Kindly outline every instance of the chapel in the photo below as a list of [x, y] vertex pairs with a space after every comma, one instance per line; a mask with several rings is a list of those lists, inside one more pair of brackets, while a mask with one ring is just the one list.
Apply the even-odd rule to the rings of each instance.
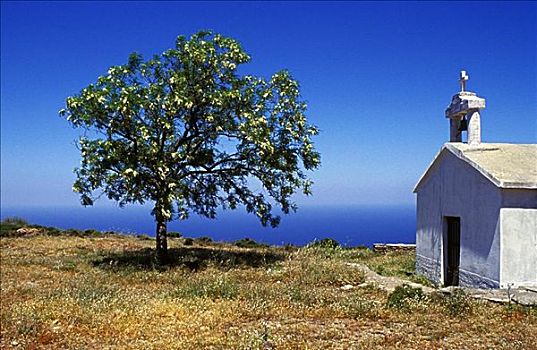
[[445, 113], [449, 123], [449, 141], [443, 145], [415, 186], [414, 191], [417, 196], [416, 271], [438, 285], [483, 288], [502, 288], [526, 286], [537, 286], [537, 144], [487, 143], [481, 141], [481, 112], [485, 107], [485, 100], [474, 92], [466, 91], [468, 76], [463, 70], [460, 77], [460, 91], [454, 95]]

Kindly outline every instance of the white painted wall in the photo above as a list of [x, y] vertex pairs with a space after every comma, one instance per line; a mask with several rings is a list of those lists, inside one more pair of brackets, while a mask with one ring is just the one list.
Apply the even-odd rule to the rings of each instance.
[[[501, 238], [501, 263], [500, 284], [502, 288], [506, 288], [509, 283], [514, 287], [525, 286], [537, 286], [537, 209], [502, 208], [500, 214]], [[537, 202], [533, 202], [536, 206]]]
[[495, 288], [500, 285], [500, 239], [498, 221], [502, 201], [501, 190], [488, 180], [474, 168], [445, 149], [433, 166], [424, 182], [417, 191], [417, 235], [416, 239], [417, 251], [417, 271], [437, 283], [443, 283], [445, 262], [443, 257], [444, 235], [444, 216], [450, 216], [461, 217], [460, 285], [467, 286]]

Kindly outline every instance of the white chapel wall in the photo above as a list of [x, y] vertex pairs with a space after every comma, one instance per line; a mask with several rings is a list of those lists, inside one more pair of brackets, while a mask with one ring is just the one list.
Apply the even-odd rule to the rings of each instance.
[[506, 288], [509, 284], [514, 287], [525, 286], [537, 286], [537, 209], [507, 208], [502, 208], [500, 216], [501, 238], [501, 287]]
[[501, 191], [474, 168], [447, 151], [443, 151], [441, 158], [437, 160], [435, 168], [430, 169], [430, 174], [418, 191], [417, 200], [417, 235], [416, 239], [417, 247], [417, 271], [440, 284], [443, 280], [443, 242], [444, 229], [443, 217], [448, 216], [461, 217], [460, 286], [498, 287], [500, 282], [499, 259], [500, 247], [499, 231], [497, 227], [501, 204]]

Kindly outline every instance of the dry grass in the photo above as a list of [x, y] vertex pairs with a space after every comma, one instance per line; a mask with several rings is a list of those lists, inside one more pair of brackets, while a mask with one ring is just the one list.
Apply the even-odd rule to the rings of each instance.
[[361, 261], [384, 269], [386, 273], [407, 275], [411, 254], [379, 256], [365, 249], [279, 248], [242, 248], [220, 244], [183, 246], [180, 239], [170, 241], [172, 257], [170, 266], [159, 268], [152, 263], [153, 240], [122, 236], [78, 237], [33, 235], [31, 237], [1, 238], [1, 348], [50, 349], [340, 349], [488, 349], [492, 348], [519, 349], [536, 349], [537, 313], [535, 309], [509, 308], [499, 305], [472, 301], [463, 315], [453, 315], [444, 299], [431, 299], [410, 303], [407, 308], [386, 308], [387, 294], [370, 287], [341, 290], [341, 286], [346, 284], [359, 285], [363, 277], [344, 263], [351, 261]]

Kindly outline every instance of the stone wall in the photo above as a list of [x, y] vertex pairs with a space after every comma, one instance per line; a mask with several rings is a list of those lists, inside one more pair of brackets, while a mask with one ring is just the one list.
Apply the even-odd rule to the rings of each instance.
[[373, 250], [378, 253], [384, 253], [396, 251], [412, 251], [414, 252], [416, 248], [416, 244], [401, 244], [403, 243], [395, 244], [376, 243], [374, 244], [373, 245]]

